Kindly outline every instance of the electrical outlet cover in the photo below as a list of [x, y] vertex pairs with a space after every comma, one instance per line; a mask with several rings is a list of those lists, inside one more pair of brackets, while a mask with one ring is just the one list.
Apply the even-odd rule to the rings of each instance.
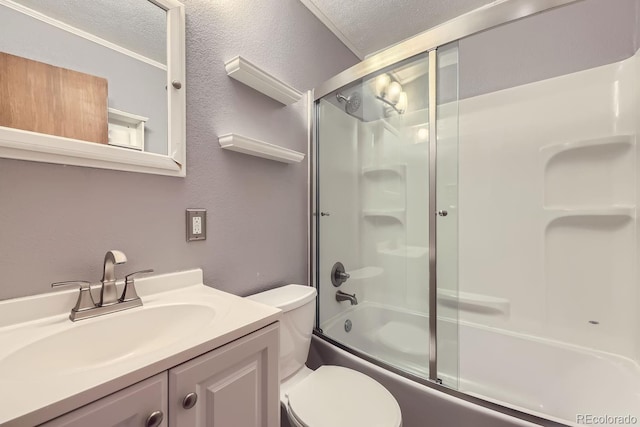
[[187, 241], [191, 241], [206, 240], [206, 209], [186, 209], [186, 235]]

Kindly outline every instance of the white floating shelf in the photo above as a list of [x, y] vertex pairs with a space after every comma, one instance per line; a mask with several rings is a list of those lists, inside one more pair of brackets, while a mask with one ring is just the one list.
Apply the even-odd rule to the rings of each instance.
[[615, 205], [613, 206], [585, 208], [571, 208], [567, 207], [547, 208], [544, 209], [548, 223], [556, 219], [566, 217], [622, 217], [635, 218], [635, 207], [630, 205]]
[[615, 135], [615, 136], [593, 139], [572, 141], [563, 143], [544, 146], [540, 148], [540, 152], [543, 162], [545, 163], [555, 156], [563, 152], [571, 150], [579, 149], [602, 146], [609, 146], [613, 148], [628, 145], [630, 146], [634, 144], [634, 136], [630, 135]]
[[300, 163], [306, 156], [302, 153], [273, 144], [234, 134], [228, 134], [219, 136], [218, 140], [221, 148], [242, 153], [276, 161], [287, 163]]
[[224, 64], [228, 76], [252, 88], [285, 105], [291, 104], [300, 100], [302, 96], [302, 93], [266, 72], [261, 69], [240, 56], [237, 56]]

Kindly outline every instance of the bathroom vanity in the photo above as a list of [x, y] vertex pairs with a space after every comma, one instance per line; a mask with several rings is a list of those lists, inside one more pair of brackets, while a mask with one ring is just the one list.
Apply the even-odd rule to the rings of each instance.
[[202, 285], [202, 270], [193, 270], [138, 279], [136, 284], [144, 306], [71, 323], [68, 316], [78, 291], [72, 290], [0, 302], [0, 403], [0, 426], [44, 425], [48, 426], [199, 426], [203, 425], [279, 426], [278, 364], [279, 310]]

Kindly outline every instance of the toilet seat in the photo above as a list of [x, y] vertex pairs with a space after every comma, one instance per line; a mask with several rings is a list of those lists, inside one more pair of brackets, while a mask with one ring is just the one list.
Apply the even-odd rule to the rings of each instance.
[[399, 405], [391, 393], [375, 380], [365, 375], [351, 369], [335, 366], [323, 365], [294, 387], [287, 393], [288, 397], [287, 410], [294, 421], [304, 427], [398, 427], [402, 425]]

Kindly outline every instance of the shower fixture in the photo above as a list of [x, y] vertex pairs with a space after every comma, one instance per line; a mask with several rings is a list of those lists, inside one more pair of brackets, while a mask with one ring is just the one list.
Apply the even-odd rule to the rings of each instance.
[[407, 93], [403, 89], [400, 83], [391, 77], [387, 72], [378, 76], [375, 80], [375, 94], [377, 99], [378, 99], [394, 110], [399, 114], [402, 114], [406, 112], [408, 102]]
[[336, 98], [341, 102], [345, 102], [345, 110], [348, 114], [352, 115], [356, 113], [359, 109], [362, 103], [360, 95], [356, 91], [348, 97], [344, 96], [341, 92], [336, 94]]

